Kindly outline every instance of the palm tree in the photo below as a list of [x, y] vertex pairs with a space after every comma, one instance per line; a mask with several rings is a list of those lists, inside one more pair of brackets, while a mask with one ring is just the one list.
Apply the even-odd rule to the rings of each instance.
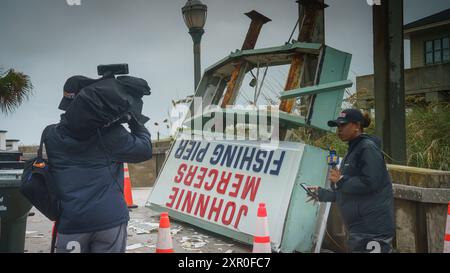
[[21, 105], [24, 101], [28, 99], [32, 92], [33, 87], [28, 75], [26, 75], [20, 72], [17, 72], [11, 69], [4, 73], [0, 70], [0, 111], [6, 114], [11, 113]]

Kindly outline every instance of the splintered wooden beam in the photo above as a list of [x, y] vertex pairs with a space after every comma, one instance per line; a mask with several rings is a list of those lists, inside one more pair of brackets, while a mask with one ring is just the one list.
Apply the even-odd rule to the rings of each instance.
[[[240, 60], [235, 66], [233, 70], [229, 81], [227, 85], [227, 88], [220, 107], [224, 108], [228, 105], [233, 104], [236, 98], [241, 84], [245, 74], [248, 66], [247, 62]], [[242, 50], [254, 49], [256, 43], [263, 25], [272, 20], [254, 10], [253, 10], [245, 14], [251, 19], [250, 26], [243, 44], [242, 46]]]

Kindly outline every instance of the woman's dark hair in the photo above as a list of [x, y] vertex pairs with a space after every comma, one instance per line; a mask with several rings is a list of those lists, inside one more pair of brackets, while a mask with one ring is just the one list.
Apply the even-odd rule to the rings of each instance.
[[362, 133], [365, 130], [363, 129], [369, 127], [369, 126], [371, 123], [371, 118], [369, 113], [367, 112], [363, 112], [363, 116], [364, 120], [360, 127]]

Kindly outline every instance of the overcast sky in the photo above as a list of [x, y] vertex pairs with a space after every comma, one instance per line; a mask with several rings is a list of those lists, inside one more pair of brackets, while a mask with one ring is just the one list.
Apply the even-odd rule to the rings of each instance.
[[[8, 130], [7, 138], [20, 139], [23, 145], [37, 144], [42, 130], [47, 124], [58, 122], [61, 112], [57, 107], [62, 95], [62, 88], [66, 78], [76, 74], [97, 78], [96, 69], [97, 64], [128, 63], [131, 75], [146, 79], [152, 89], [152, 95], [144, 98], [144, 114], [152, 119], [146, 124], [156, 138], [156, 128], [152, 124], [166, 118], [172, 99], [179, 99], [193, 93], [193, 64], [192, 41], [182, 18], [181, 9], [187, 0], [81, 0], [81, 6], [68, 6], [65, 0], [0, 0], [0, 65], [4, 70], [13, 68], [30, 76], [34, 89], [34, 95], [17, 110], [9, 115], [0, 114], [0, 130]], [[241, 46], [249, 25], [249, 20], [243, 13], [255, 9], [273, 20], [262, 28], [256, 48], [282, 45], [287, 41], [297, 19], [297, 5], [294, 0], [202, 0], [208, 7], [208, 16], [202, 41], [202, 70]], [[331, 46], [353, 54], [349, 78], [373, 73], [372, 50], [372, 22], [371, 7], [363, 0], [325, 0], [328, 5], [325, 15], [326, 43]], [[450, 7], [449, 0], [404, 0], [404, 22], [408, 23]], [[405, 47], [405, 54], [409, 57], [409, 46]], [[405, 57], [405, 64], [409, 67], [409, 60]]]

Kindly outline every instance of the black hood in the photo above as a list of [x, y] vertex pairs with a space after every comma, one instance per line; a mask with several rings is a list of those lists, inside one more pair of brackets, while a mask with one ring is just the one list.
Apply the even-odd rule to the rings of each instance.
[[382, 141], [378, 136], [365, 134], [364, 134], [359, 135], [363, 138], [369, 139], [370, 140], [375, 143], [377, 147], [381, 149], [382, 147]]
[[356, 138], [348, 142], [348, 146], [349, 146], [348, 150], [349, 152], [355, 148], [359, 142], [363, 139], [367, 139], [374, 143], [381, 151], [382, 147], [382, 142], [380, 138], [376, 136], [363, 133], [364, 134], [361, 134]]
[[53, 134], [55, 143], [58, 143], [58, 146], [62, 149], [68, 152], [77, 153], [82, 151], [86, 149], [93, 143], [97, 140], [98, 136], [95, 134], [87, 138], [83, 139], [78, 138], [76, 134], [69, 130], [67, 120], [65, 114], [61, 114], [61, 118], [60, 123], [56, 125], [55, 129], [55, 133]]

